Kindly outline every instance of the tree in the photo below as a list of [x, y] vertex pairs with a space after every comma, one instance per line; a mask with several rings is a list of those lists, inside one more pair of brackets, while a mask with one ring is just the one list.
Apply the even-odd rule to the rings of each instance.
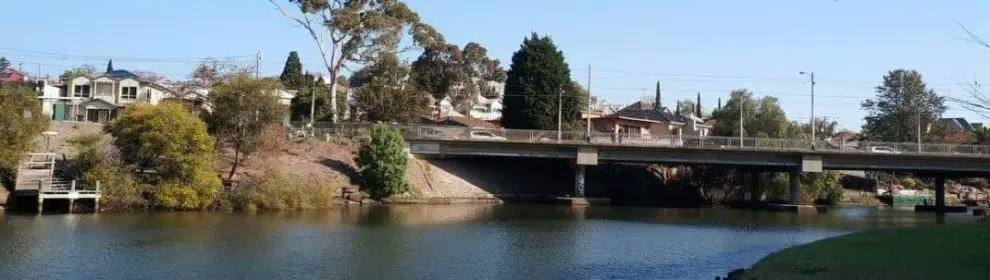
[[694, 113], [696, 110], [694, 101], [690, 99], [684, 99], [678, 103], [678, 107], [676, 112], [680, 113], [681, 115], [686, 116], [689, 114]]
[[206, 119], [210, 131], [217, 141], [217, 148], [228, 147], [234, 152], [227, 180], [232, 180], [242, 160], [257, 151], [262, 141], [262, 132], [266, 127], [278, 124], [286, 113], [286, 109], [279, 102], [278, 97], [273, 93], [280, 88], [279, 81], [272, 79], [254, 79], [247, 77], [239, 77], [228, 83], [215, 86], [210, 96], [214, 109]]
[[791, 133], [792, 126], [783, 110], [778, 103], [778, 98], [767, 96], [759, 99], [759, 107], [757, 108], [757, 113], [753, 122], [755, 126], [752, 131], [752, 135], [748, 135], [748, 137], [788, 138], [790, 136], [796, 136]]
[[487, 50], [478, 43], [469, 42], [462, 51], [455, 45], [445, 45], [426, 48], [417, 60], [411, 65], [411, 82], [431, 94], [439, 105], [440, 101], [449, 96], [454, 109], [463, 114], [467, 114], [475, 103], [479, 95], [489, 98], [495, 98], [499, 95], [493, 83], [503, 83], [506, 78], [506, 72], [501, 68], [499, 60], [488, 58]]
[[167, 101], [155, 106], [142, 103], [134, 104], [126, 108], [122, 114], [104, 129], [114, 137], [114, 144], [120, 151], [121, 162], [142, 182], [156, 188], [149, 194], [159, 206], [172, 209], [195, 209], [205, 207], [212, 203], [219, 188], [220, 182], [215, 170], [213, 153], [215, 140], [208, 134], [206, 124], [190, 113], [182, 103]]
[[356, 161], [360, 169], [361, 175], [365, 183], [364, 190], [374, 199], [380, 199], [403, 193], [408, 191], [408, 185], [405, 180], [405, 174], [408, 163], [408, 158], [404, 150], [405, 143], [399, 130], [382, 123], [377, 123], [372, 128], [370, 139], [365, 139], [360, 147]]
[[133, 73], [143, 80], [149, 82], [156, 84], [161, 84], [167, 81], [167, 78], [162, 74], [150, 71], [134, 71]]
[[[816, 118], [815, 125], [817, 128], [816, 132], [816, 136], [819, 140], [827, 138], [833, 136], [837, 131], [838, 124], [836, 121], [825, 118]], [[802, 135], [810, 135], [811, 131], [811, 124], [807, 123], [802, 123], [799, 128]]]
[[[300, 15], [292, 15], [274, 0], [269, 0], [281, 14], [304, 28], [315, 42], [330, 76], [334, 80], [328, 81], [330, 85], [336, 84], [336, 77], [341, 74], [340, 69], [350, 63], [361, 63], [375, 60], [380, 54], [397, 52], [404, 30], [408, 30], [415, 44], [429, 47], [443, 44], [443, 38], [434, 28], [420, 21], [419, 16], [400, 0], [287, 0], [299, 9]], [[331, 121], [337, 123], [336, 87], [330, 87], [331, 113]]]
[[872, 141], [903, 142], [911, 142], [917, 139], [917, 129], [919, 125], [919, 118], [921, 127], [936, 123], [948, 108], [944, 104], [945, 98], [937, 94], [934, 90], [928, 89], [921, 76], [918, 72], [913, 70], [898, 69], [891, 71], [883, 77], [883, 84], [876, 87], [877, 98], [865, 100], [861, 103], [861, 107], [868, 112], [863, 129], [863, 134], [866, 139]]
[[85, 64], [81, 65], [81, 66], [65, 70], [59, 77], [60, 80], [65, 81], [71, 80], [75, 78], [80, 76], [84, 76], [96, 73], [97, 69], [93, 65]]
[[572, 85], [569, 67], [565, 60], [563, 53], [559, 51], [549, 36], [540, 37], [534, 33], [529, 37], [524, 39], [519, 50], [513, 54], [511, 67], [507, 75], [502, 123], [506, 128], [549, 130], [557, 129], [558, 109], [558, 102], [561, 103], [562, 111], [561, 118], [566, 124], [580, 122], [579, 118], [580, 110], [584, 107], [580, 103], [581, 98]]
[[730, 92], [730, 98], [722, 108], [713, 113], [713, 117], [717, 120], [714, 127], [715, 135], [722, 136], [740, 136], [739, 122], [740, 118], [740, 104], [742, 105], [743, 131], [745, 132], [744, 136], [753, 137], [751, 133], [758, 130], [758, 125], [754, 121], [756, 117], [758, 104], [750, 91], [743, 89], [737, 89]]
[[23, 155], [32, 149], [34, 142], [49, 125], [50, 119], [42, 113], [42, 105], [37, 97], [37, 93], [30, 89], [17, 84], [1, 84], [0, 89], [0, 124], [0, 183], [11, 183], [16, 172], [19, 163]]
[[366, 114], [368, 119], [373, 121], [407, 123], [414, 121], [419, 115], [428, 109], [429, 102], [426, 93], [407, 83], [409, 70], [406, 66], [400, 64], [397, 57], [390, 55], [382, 55], [378, 61], [366, 67], [365, 76], [361, 78], [364, 83], [362, 87], [358, 89], [355, 98], [360, 107]]
[[968, 144], [986, 145], [990, 144], [990, 127], [981, 127], [976, 129], [969, 132], [967, 139]]
[[2, 70], [6, 68], [11, 66], [11, 62], [5, 57], [0, 56], [0, 70]]
[[194, 85], [202, 87], [211, 87], [217, 84], [227, 82], [235, 76], [247, 74], [251, 72], [249, 69], [239, 66], [231, 59], [222, 60], [214, 58], [206, 58], [200, 62], [200, 63], [190, 75], [190, 77]]
[[285, 88], [298, 90], [305, 86], [312, 84], [306, 78], [302, 71], [302, 64], [296, 51], [293, 51], [289, 53], [282, 72], [279, 79]]
[[105, 73], [109, 73], [114, 71], [113, 65], [112, 63], [112, 59], [108, 61], [107, 67]]

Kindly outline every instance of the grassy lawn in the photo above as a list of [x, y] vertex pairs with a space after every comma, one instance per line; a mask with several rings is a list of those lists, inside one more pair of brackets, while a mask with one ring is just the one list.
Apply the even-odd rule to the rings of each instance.
[[990, 279], [990, 223], [974, 223], [970, 224], [866, 231], [824, 240], [776, 252], [763, 259], [746, 272], [744, 279]]

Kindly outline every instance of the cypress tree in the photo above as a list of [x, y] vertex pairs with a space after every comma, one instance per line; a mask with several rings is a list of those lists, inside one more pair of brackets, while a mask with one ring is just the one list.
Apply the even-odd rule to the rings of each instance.
[[534, 33], [530, 37], [525, 38], [518, 51], [513, 54], [512, 61], [506, 82], [502, 123], [506, 128], [549, 130], [557, 129], [558, 109], [558, 98], [562, 98], [562, 118], [564, 127], [573, 127], [578, 121], [581, 108], [582, 93], [580, 89], [573, 84], [570, 78], [570, 71], [563, 54], [557, 47], [549, 36], [541, 37]]
[[302, 69], [302, 65], [297, 52], [295, 51], [291, 51], [285, 63], [282, 74], [280, 76], [280, 80], [285, 87], [289, 89], [294, 89], [298, 90], [307, 85]]

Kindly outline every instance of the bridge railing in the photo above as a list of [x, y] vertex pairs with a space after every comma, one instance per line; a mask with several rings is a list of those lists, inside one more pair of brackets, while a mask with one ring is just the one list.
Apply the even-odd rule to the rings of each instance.
[[[878, 142], [830, 140], [818, 140], [813, 142], [808, 139], [771, 138], [675, 135], [660, 135], [633, 133], [613, 133], [573, 131], [528, 130], [512, 129], [486, 129], [455, 126], [411, 125], [407, 126], [397, 126], [407, 139], [446, 140], [489, 142], [586, 144], [625, 146], [662, 147], [781, 151], [810, 151], [844, 153], [890, 154], [908, 154], [940, 156], [990, 157], [990, 146], [942, 143], [922, 143], [920, 146], [916, 143]], [[296, 128], [309, 136], [322, 137], [331, 135], [352, 136], [366, 136], [372, 124], [361, 123], [359, 124], [317, 125], [310, 128]]]

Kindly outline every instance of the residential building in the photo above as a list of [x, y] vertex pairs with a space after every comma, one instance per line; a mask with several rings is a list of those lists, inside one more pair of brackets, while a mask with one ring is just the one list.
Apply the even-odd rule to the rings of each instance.
[[12, 67], [7, 67], [0, 70], [0, 84], [4, 83], [17, 82], [25, 82], [27, 77], [28, 76], [18, 71]]
[[158, 104], [166, 98], [176, 96], [172, 90], [161, 85], [149, 82], [126, 70], [114, 70], [109, 66], [107, 72], [76, 77], [63, 82], [57, 96], [51, 96], [46, 92], [42, 98], [44, 107], [51, 107], [51, 115], [54, 120], [69, 120], [105, 123], [117, 117], [123, 108], [131, 104], [143, 103]]
[[660, 137], [675, 135], [677, 136], [682, 135], [682, 131], [685, 125], [689, 120], [685, 117], [671, 112], [669, 108], [663, 107], [659, 104], [653, 104], [641, 102], [637, 102], [627, 107], [622, 109], [611, 115], [592, 120], [593, 125], [598, 132], [621, 134], [627, 137], [639, 137], [643, 138]]
[[[503, 106], [501, 97], [492, 98], [488, 98], [478, 95], [474, 104], [469, 112], [469, 117], [487, 121], [501, 119]], [[449, 103], [449, 99], [446, 99]]]

